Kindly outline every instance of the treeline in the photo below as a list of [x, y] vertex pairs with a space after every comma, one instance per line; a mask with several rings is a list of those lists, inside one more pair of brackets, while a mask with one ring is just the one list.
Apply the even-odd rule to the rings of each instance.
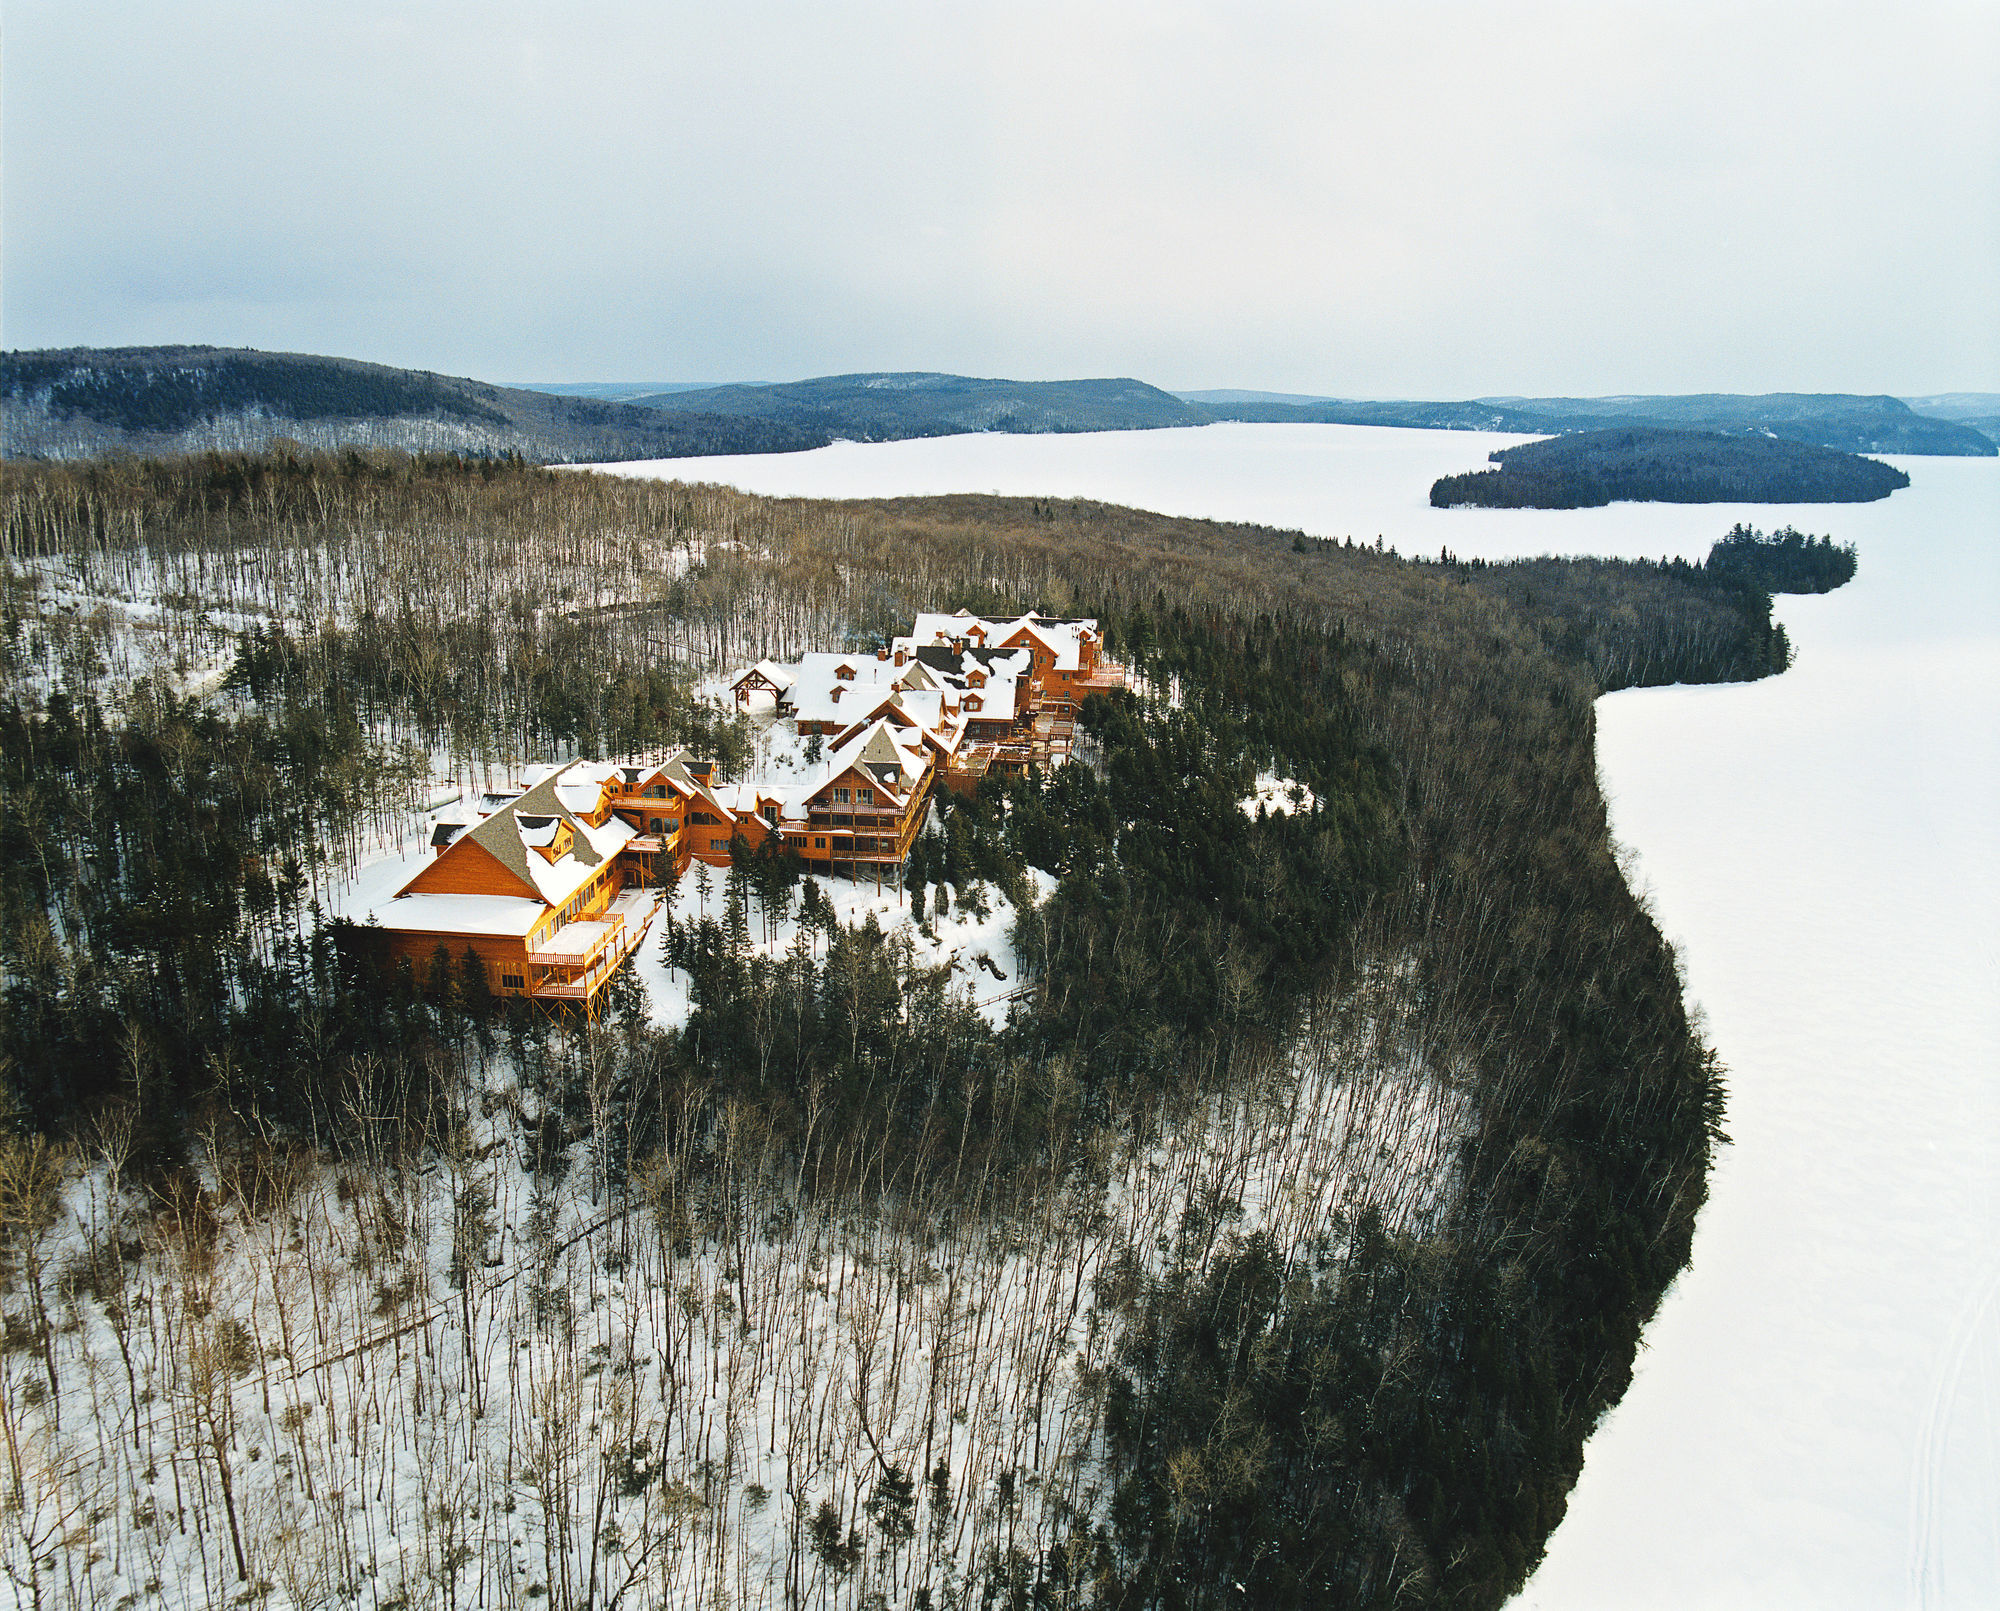
[[1497, 469], [1443, 477], [1432, 484], [1431, 505], [1561, 509], [1603, 506], [1615, 501], [1815, 503], [1875, 501], [1910, 483], [1907, 474], [1881, 462], [1813, 444], [1760, 435], [1632, 428], [1578, 432], [1493, 451]]
[[[25, 1120], [60, 1135], [128, 1114], [154, 1180], [182, 1179], [211, 1117], [332, 1148], [436, 1147], [454, 1079], [481, 1043], [515, 1045], [533, 1074], [536, 1169], [552, 1173], [580, 1142], [614, 1205], [672, 1161], [663, 1235], [737, 1249], [763, 1235], [743, 1207], [769, 1178], [928, 1236], [963, 1219], [1067, 1202], [1090, 1224], [1109, 1158], [1167, 1154], [1205, 1110], [1282, 1074], [1311, 1006], [1378, 999], [1428, 1026], [1402, 1084], [1444, 1092], [1468, 1114], [1436, 1225], [1359, 1211], [1283, 1241], [1236, 1236], [1227, 1192], [1095, 1282], [1097, 1309], [1122, 1326], [1114, 1364], [1095, 1378], [1110, 1504], [1067, 1517], [1059, 1539], [991, 1562], [995, 1593], [1109, 1605], [1497, 1605], [1520, 1585], [1560, 1514], [1590, 1428], [1624, 1389], [1641, 1326], [1685, 1257], [1720, 1119], [1721, 1078], [1687, 1023], [1672, 955], [1618, 873], [1596, 780], [1591, 701], [1607, 687], [1775, 670], [1766, 594], [1644, 563], [1418, 564], [1366, 547], [1296, 551], [1290, 534], [1066, 502], [957, 498], [826, 506], [555, 474], [517, 464], [278, 457], [6, 472], [0, 514], [12, 635], [25, 645], [56, 595], [152, 596], [166, 616], [254, 615], [212, 707], [147, 688], [111, 708], [23, 647], [10, 662], [0, 742], [0, 928], [8, 1086]], [[625, 985], [610, 1038], [495, 1011], [447, 955], [431, 980], [349, 976], [310, 911], [315, 876], [375, 814], [404, 811], [435, 746], [492, 765], [571, 739], [670, 743], [702, 720], [685, 690], [692, 667], [879, 635], [925, 608], [1098, 613], [1140, 691], [1088, 707], [1080, 762], [949, 806], [909, 872], [924, 914], [1043, 869], [1059, 882], [1017, 935], [1029, 993], [997, 1033], [881, 933], [806, 920], [788, 956], [750, 943], [809, 899], [784, 863], [746, 857], [724, 882], [720, 914], [675, 930], [669, 957], [693, 982], [685, 1028], [652, 1029]], [[1303, 811], [1252, 816], [1240, 804], [1266, 773], [1311, 790]], [[835, 1512], [817, 1557], [836, 1578], [855, 1566]], [[751, 1133], [758, 1175], [730, 1162]]]
[[1857, 567], [1857, 552], [1853, 544], [1836, 544], [1830, 536], [1811, 537], [1788, 526], [1767, 535], [1739, 522], [1711, 548], [1704, 567], [1709, 578], [1753, 587], [1769, 593], [1820, 594], [1834, 590], [1854, 577]]

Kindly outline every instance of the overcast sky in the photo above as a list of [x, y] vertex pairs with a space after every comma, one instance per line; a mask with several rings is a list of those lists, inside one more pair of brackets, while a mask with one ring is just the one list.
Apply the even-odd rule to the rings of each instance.
[[1129, 374], [1175, 388], [1241, 386], [1371, 397], [1705, 390], [2000, 391], [2000, 3], [1448, 5], [1064, 4], [591, 4], [11, 0], [4, 17], [5, 346], [194, 342], [332, 353], [495, 380], [774, 379], [853, 370], [931, 369], [1028, 378]]

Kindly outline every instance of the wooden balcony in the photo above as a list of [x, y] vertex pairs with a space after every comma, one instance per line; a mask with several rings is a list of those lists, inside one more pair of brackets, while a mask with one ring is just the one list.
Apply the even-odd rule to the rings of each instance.
[[600, 918], [567, 923], [527, 957], [535, 976], [529, 992], [533, 1000], [589, 1002], [644, 938], [659, 904], [657, 894], [633, 888], [618, 895]]

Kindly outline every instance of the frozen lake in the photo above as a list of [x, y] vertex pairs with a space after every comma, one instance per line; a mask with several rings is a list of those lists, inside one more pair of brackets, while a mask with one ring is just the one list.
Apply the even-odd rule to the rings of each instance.
[[1897, 458], [1913, 486], [1862, 506], [1621, 506], [1566, 512], [1431, 510], [1432, 479], [1479, 466], [1504, 436], [1326, 426], [1245, 426], [1072, 436], [974, 436], [616, 468], [784, 495], [881, 496], [959, 491], [1076, 497], [1388, 542], [1402, 551], [1497, 556], [1540, 552], [1699, 557], [1739, 517], [1766, 529], [1789, 523], [1859, 544], [1860, 576], [1833, 596], [1779, 601], [1798, 656], [1793, 671], [1752, 686], [1627, 691], [1600, 702], [1600, 764], [1612, 817], [1731, 1073], [1730, 1133], [1687, 1272], [1649, 1330], [1632, 1391], [1595, 1436], [1568, 1516], [1520, 1604], [1552, 1611], [1646, 1608], [2000, 1606], [2000, 657], [2000, 460]]

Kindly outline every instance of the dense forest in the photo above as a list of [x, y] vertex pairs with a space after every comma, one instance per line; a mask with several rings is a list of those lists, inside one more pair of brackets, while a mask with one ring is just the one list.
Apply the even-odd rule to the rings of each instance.
[[264, 448], [273, 438], [289, 438], [308, 446], [437, 449], [487, 456], [514, 454], [533, 460], [600, 461], [791, 450], [821, 446], [830, 438], [780, 422], [682, 411], [672, 416], [592, 397], [562, 397], [343, 359], [206, 346], [13, 352], [0, 355], [0, 431], [8, 459], [69, 458], [114, 452], [152, 453]]
[[[8, 468], [0, 485], [0, 1072], [0, 1231], [8, 1251], [0, 1405], [11, 1466], [0, 1566], [45, 1605], [93, 1605], [115, 1572], [148, 1604], [204, 1606], [271, 1584], [301, 1603], [704, 1604], [723, 1596], [848, 1605], [1497, 1605], [1523, 1581], [1560, 1516], [1590, 1428], [1624, 1390], [1642, 1325], [1685, 1258], [1722, 1116], [1722, 1075], [1685, 1014], [1673, 955], [1621, 878], [1595, 777], [1592, 700], [1607, 687], [1762, 676], [1787, 663], [1769, 592], [1823, 584], [1848, 551], [1793, 533], [1730, 532], [1705, 564], [1407, 561], [1377, 549], [1076, 502], [962, 497], [825, 505], [432, 456], [271, 454]], [[941, 806], [912, 855], [906, 923], [1006, 900], [1024, 973], [1004, 1022], [984, 1016], [889, 923], [837, 921], [824, 883], [747, 853], [660, 938], [688, 1011], [664, 1022], [629, 979], [608, 1019], [577, 1023], [495, 1004], [453, 957], [391, 983], [346, 965], [326, 905], [355, 867], [407, 835], [432, 777], [507, 778], [527, 759], [699, 746], [729, 769], [742, 724], [699, 694], [704, 670], [838, 641], [865, 648], [928, 608], [1097, 614], [1134, 687], [1086, 706], [1078, 760]], [[1292, 808], [1247, 807], [1263, 778]]]
[[1431, 505], [1555, 509], [1597, 507], [1616, 501], [1705, 502], [1868, 502], [1910, 485], [1908, 475], [1880, 462], [1825, 448], [1768, 437], [1648, 428], [1580, 432], [1493, 451], [1497, 469], [1442, 477], [1431, 487]]

